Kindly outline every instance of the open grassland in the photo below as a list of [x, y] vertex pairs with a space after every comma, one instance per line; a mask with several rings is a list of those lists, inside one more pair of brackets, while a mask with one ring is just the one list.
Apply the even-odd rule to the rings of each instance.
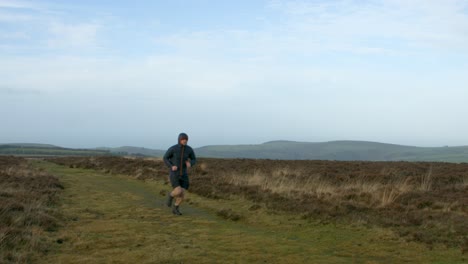
[[25, 159], [12, 157], [0, 157], [0, 263], [32, 263], [46, 253], [51, 243], [46, 237], [47, 232], [56, 230], [59, 224], [58, 213], [55, 207], [58, 197], [62, 187], [57, 178], [41, 170], [31, 167]]
[[[35, 166], [42, 168], [57, 176], [65, 187], [61, 204], [66, 225], [50, 237], [56, 242], [46, 257], [42, 259], [41, 263], [463, 263], [466, 257], [457, 249], [438, 244], [429, 249], [426, 245], [412, 241], [406, 241], [390, 230], [384, 228], [326, 222], [268, 208], [262, 203], [236, 196], [213, 199], [190, 193], [186, 202], [182, 206], [183, 216], [174, 216], [164, 204], [166, 191], [170, 190], [165, 177], [160, 179], [151, 174], [158, 171], [160, 167], [152, 167], [156, 161], [130, 160], [121, 159], [119, 164], [138, 162], [139, 168], [137, 175], [140, 180], [116, 172], [115, 167], [111, 174], [100, 170], [77, 168], [73, 165], [62, 166], [42, 161], [35, 162]], [[140, 166], [147, 163], [152, 166]], [[161, 173], [167, 171], [161, 168]]]
[[[457, 250], [463, 254], [468, 251], [468, 164], [409, 162], [348, 162], [326, 161], [293, 161], [230, 159], [200, 159], [199, 164], [189, 173], [192, 175], [191, 192], [221, 202], [243, 199], [253, 203], [250, 209], [255, 210], [260, 208], [285, 213], [304, 220], [326, 224], [354, 225], [370, 228], [385, 228], [391, 230], [405, 241], [422, 243], [430, 250], [442, 246]], [[158, 160], [127, 159], [115, 157], [96, 157], [94, 158], [69, 158], [51, 159], [57, 163], [72, 168], [82, 168], [99, 170], [106, 173], [130, 175], [138, 179], [155, 179], [167, 182], [167, 170], [162, 161]], [[228, 207], [218, 210], [220, 216], [233, 220], [242, 219], [242, 215]]]

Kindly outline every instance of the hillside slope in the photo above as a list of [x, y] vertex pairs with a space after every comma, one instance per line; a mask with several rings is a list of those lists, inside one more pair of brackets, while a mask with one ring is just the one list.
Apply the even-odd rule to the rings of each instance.
[[394, 161], [398, 160], [407, 161], [433, 161], [464, 162], [468, 162], [468, 147], [418, 147], [362, 141], [334, 141], [317, 143], [305, 142], [283, 141], [272, 141], [257, 145], [227, 145], [207, 146], [196, 149], [197, 155], [207, 157], [234, 158], [257, 158], [270, 159], [303, 160], [307, 159], [316, 160], [357, 160], [380, 161]]

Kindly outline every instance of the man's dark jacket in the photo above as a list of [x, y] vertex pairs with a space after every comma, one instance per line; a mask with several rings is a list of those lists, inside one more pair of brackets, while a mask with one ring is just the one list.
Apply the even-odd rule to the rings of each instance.
[[177, 166], [178, 168], [176, 172], [180, 175], [183, 175], [187, 170], [186, 162], [190, 157], [190, 162], [191, 166], [194, 166], [196, 162], [196, 158], [195, 154], [193, 150], [190, 146], [180, 144], [180, 140], [179, 143], [173, 146], [168, 149], [164, 156], [164, 161], [167, 167], [171, 168], [173, 166]]

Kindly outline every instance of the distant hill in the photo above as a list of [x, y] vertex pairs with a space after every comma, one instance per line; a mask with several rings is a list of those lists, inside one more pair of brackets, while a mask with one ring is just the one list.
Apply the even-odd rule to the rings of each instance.
[[357, 160], [380, 161], [436, 161], [459, 162], [468, 162], [468, 146], [462, 147], [419, 147], [390, 144], [362, 141], [335, 141], [315, 143], [307, 142], [283, 141], [272, 141], [261, 144], [253, 145], [223, 145], [207, 146], [196, 149], [196, 153], [200, 156], [209, 157], [236, 158], [257, 158], [270, 159], [303, 160], [307, 159], [316, 160]]
[[[468, 162], [468, 146], [458, 147], [419, 147], [364, 141], [349, 141], [311, 142], [301, 142], [281, 140], [277, 141], [272, 141], [261, 144], [239, 145], [216, 145], [206, 146], [194, 149], [198, 157], [233, 158], [274, 159], [293, 160], [357, 160], [380, 161], [434, 161], [457, 162]], [[133, 155], [137, 154], [161, 157], [165, 154], [165, 150], [152, 149], [132, 147], [122, 147], [109, 149], [113, 153], [126, 152]]]
[[112, 154], [121, 155], [134, 155], [149, 156], [162, 157], [165, 153], [165, 151], [163, 150], [152, 149], [140, 147], [125, 146], [114, 148], [110, 148], [102, 147], [97, 149], [109, 150]]
[[[454, 162], [468, 162], [468, 146], [452, 147], [419, 147], [362, 141], [301, 142], [280, 140], [282, 141], [272, 141], [261, 144], [241, 145], [216, 145], [206, 146], [194, 149], [198, 157], [236, 158], [272, 159], [295, 160], [339, 160], [343, 161], [350, 160], [383, 161], [431, 161]], [[43, 144], [22, 144], [0, 144], [0, 155], [98, 155], [124, 155], [143, 156], [162, 157], [166, 150], [152, 149], [140, 147], [125, 146], [116, 148], [101, 147], [94, 149], [72, 149]]]
[[24, 143], [11, 143], [7, 144], [0, 144], [0, 155], [7, 155], [30, 156], [89, 156], [112, 155], [108, 150], [88, 149], [81, 149], [65, 148], [48, 144]]
[[48, 144], [29, 143], [8, 143], [6, 144], [0, 144], [2, 146], [19, 147], [23, 147], [23, 148], [27, 147], [40, 148], [62, 148], [54, 145]]

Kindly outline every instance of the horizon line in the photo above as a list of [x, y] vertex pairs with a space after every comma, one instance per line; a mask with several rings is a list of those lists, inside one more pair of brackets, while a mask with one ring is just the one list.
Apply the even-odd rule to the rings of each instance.
[[[447, 145], [437, 146], [426, 146], [406, 145], [393, 143], [373, 141], [363, 140], [346, 140], [340, 139], [342, 140], [318, 141], [305, 141], [283, 140], [272, 140], [260, 143], [246, 144], [215, 144], [199, 146], [194, 148], [199, 148], [217, 146], [244, 146], [261, 145], [271, 143], [280, 142], [301, 143], [314, 144], [318, 144], [340, 142], [350, 142], [369, 143], [391, 145], [408, 147], [425, 148], [448, 148], [467, 147], [468, 145], [457, 145], [451, 146]], [[153, 150], [163, 150], [163, 149], [140, 146], [126, 145], [122, 145], [115, 147], [102, 146], [90, 147], [66, 147], [59, 145], [49, 143], [27, 142], [13, 142], [9, 143], [0, 143], [0, 145], [30, 144], [49, 145], [56, 147], [74, 149], [91, 149], [108, 148], [112, 149], [116, 148], [131, 147], [148, 149]]]

